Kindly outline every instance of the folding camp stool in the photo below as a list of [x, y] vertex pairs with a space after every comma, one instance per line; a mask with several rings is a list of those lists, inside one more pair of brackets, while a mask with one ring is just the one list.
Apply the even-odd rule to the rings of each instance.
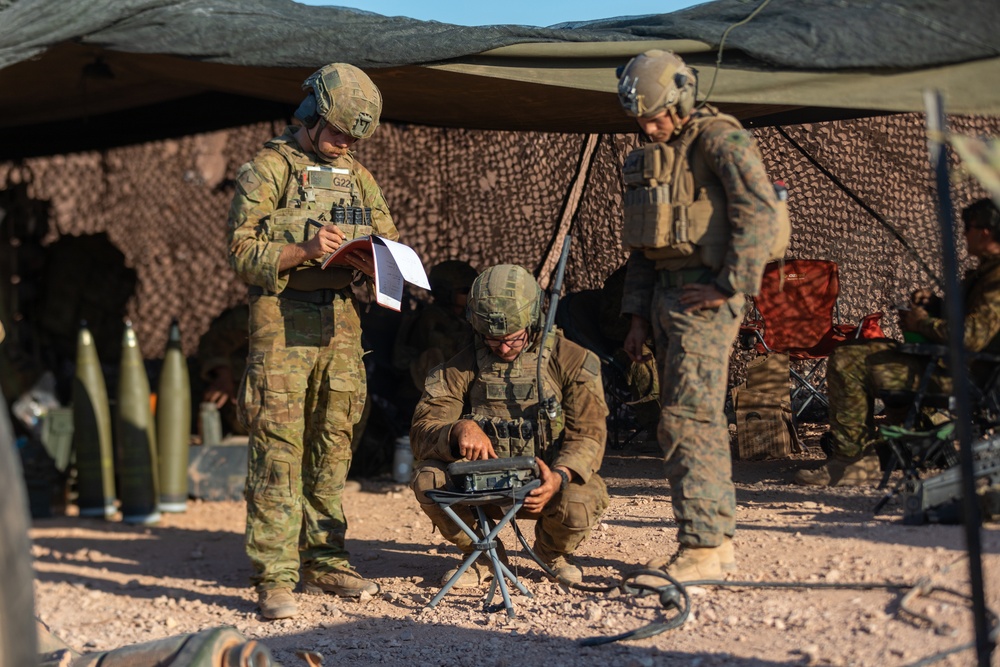
[[[497, 548], [497, 536], [521, 509], [528, 493], [542, 484], [541, 479], [535, 479], [522, 486], [486, 492], [464, 492], [440, 489], [426, 491], [425, 495], [439, 506], [473, 542], [473, 549], [456, 572], [427, 605], [431, 608], [435, 607], [479, 557], [485, 554], [490, 560], [494, 574], [488, 593], [484, 600], [484, 611], [490, 612], [498, 610], [500, 606], [490, 607], [498, 587], [508, 616], [513, 619], [516, 615], [510, 597], [506, 579], [510, 580], [520, 592], [529, 598], [534, 597], [500, 558]], [[467, 525], [451, 508], [456, 505], [470, 507], [475, 515], [480, 534]], [[489, 505], [505, 505], [512, 504], [500, 520], [495, 523], [484, 509]]]

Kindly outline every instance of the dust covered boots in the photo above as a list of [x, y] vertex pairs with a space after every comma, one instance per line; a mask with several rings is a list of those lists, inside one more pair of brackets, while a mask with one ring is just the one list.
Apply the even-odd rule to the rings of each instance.
[[558, 555], [550, 560], [542, 559], [545, 563], [553, 572], [560, 583], [567, 582], [573, 584], [581, 584], [583, 579], [581, 569], [565, 555]]
[[324, 593], [332, 593], [342, 597], [358, 597], [364, 593], [374, 595], [379, 592], [378, 584], [364, 578], [354, 570], [348, 567], [344, 567], [332, 571], [320, 573], [310, 573], [303, 576], [303, 592], [312, 595], [318, 595]]
[[297, 614], [297, 604], [291, 589], [287, 588], [273, 588], [275, 589], [258, 590], [258, 602], [262, 616], [268, 619], [281, 619], [291, 617]]
[[[451, 588], [457, 589], [478, 587], [493, 579], [494, 575], [489, 558], [479, 557], [455, 582]], [[446, 571], [440, 580], [442, 587], [456, 575], [461, 566], [457, 566]]]
[[878, 456], [874, 454], [867, 454], [857, 458], [847, 459], [835, 456], [831, 458], [822, 466], [813, 470], [799, 470], [795, 475], [794, 480], [796, 484], [807, 486], [860, 486], [878, 481], [881, 475]]
[[[681, 545], [671, 557], [661, 557], [653, 559], [646, 563], [645, 569], [664, 571], [679, 582], [703, 580], [718, 580], [723, 578], [723, 570], [734, 571], [736, 567], [731, 538], [727, 538], [722, 545], [715, 547], [696, 547]], [[652, 575], [641, 575], [635, 578], [635, 583], [647, 586], [660, 587], [670, 585], [669, 579]], [[723, 558], [726, 562], [724, 568]]]

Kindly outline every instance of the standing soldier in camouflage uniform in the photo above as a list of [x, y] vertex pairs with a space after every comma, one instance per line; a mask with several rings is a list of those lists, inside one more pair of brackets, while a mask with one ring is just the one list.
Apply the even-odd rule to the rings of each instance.
[[[597, 474], [605, 449], [607, 412], [600, 374], [600, 363], [597, 356], [557, 334], [543, 348], [541, 291], [532, 275], [520, 266], [500, 265], [488, 269], [476, 278], [469, 295], [468, 317], [476, 333], [475, 343], [430, 372], [411, 427], [411, 443], [416, 461], [413, 489], [421, 507], [438, 529], [466, 555], [474, 550], [470, 539], [424, 492], [445, 487], [447, 463], [462, 460], [481, 460], [531, 455], [536, 456], [543, 484], [528, 494], [521, 516], [536, 519], [534, 552], [562, 579], [579, 583], [583, 573], [569, 558], [598, 521], [609, 501], [605, 484]], [[545, 396], [555, 396], [560, 414], [552, 421], [538, 406], [538, 354], [549, 356], [543, 372]], [[454, 586], [473, 588], [494, 576], [488, 565], [477, 561]], [[452, 507], [468, 525], [474, 525], [471, 511], [467, 508]], [[541, 432], [542, 451], [537, 451], [535, 434]], [[443, 575], [443, 583], [457, 571], [457, 567]]]
[[362, 415], [366, 392], [359, 314], [350, 286], [357, 272], [372, 276], [371, 255], [354, 254], [349, 260], [352, 268], [320, 269], [320, 261], [347, 240], [372, 233], [394, 240], [399, 238], [380, 190], [371, 174], [355, 160], [350, 148], [358, 140], [370, 137], [377, 127], [382, 104], [380, 92], [361, 70], [349, 64], [332, 64], [318, 70], [302, 84], [309, 94], [295, 114], [303, 125], [289, 127], [240, 169], [229, 218], [230, 264], [249, 286], [250, 340], [246, 374], [238, 402], [250, 436], [248, 471], [246, 549], [252, 563], [261, 612], [267, 618], [285, 618], [298, 612], [292, 593], [302, 568], [303, 592], [354, 596], [379, 590], [350, 567], [345, 546], [346, 523], [341, 498], [351, 458], [352, 429]]
[[[672, 556], [663, 555], [647, 563], [647, 568], [664, 570], [679, 581], [719, 578], [723, 570], [734, 570], [735, 493], [732, 481], [728, 426], [724, 410], [730, 352], [742, 318], [745, 294], [757, 294], [763, 270], [773, 251], [769, 240], [779, 235], [779, 208], [774, 189], [765, 171], [759, 151], [739, 122], [704, 104], [695, 110], [696, 82], [694, 73], [675, 54], [653, 49], [634, 58], [620, 71], [619, 96], [622, 105], [652, 142], [630, 153], [624, 164], [626, 188], [623, 242], [630, 251], [622, 311], [633, 316], [624, 347], [634, 361], [640, 362], [652, 322], [657, 360], [660, 364], [661, 413], [657, 436], [664, 453], [680, 547]], [[663, 580], [652, 577], [641, 582], [660, 585]]]
[[[898, 343], [889, 339], [842, 344], [835, 349], [828, 361], [827, 381], [830, 406], [830, 441], [832, 456], [818, 469], [797, 471], [794, 480], [797, 484], [819, 486], [857, 486], [880, 480], [879, 460], [871, 445], [874, 439], [873, 398], [881, 390], [915, 390], [927, 363], [926, 358], [907, 355], [897, 350]], [[966, 276], [964, 287], [965, 303], [964, 344], [967, 351], [1000, 354], [1000, 212], [990, 199], [982, 199], [961, 211], [968, 254], [979, 259], [979, 267]], [[911, 308], [900, 313], [902, 330], [919, 334], [929, 342], [948, 344], [947, 321], [930, 313], [940, 311], [940, 301], [927, 290], [919, 290], [911, 296]], [[951, 379], [941, 371], [932, 376], [935, 391], [951, 392]], [[993, 369], [989, 365], [972, 368], [972, 380], [981, 387]]]

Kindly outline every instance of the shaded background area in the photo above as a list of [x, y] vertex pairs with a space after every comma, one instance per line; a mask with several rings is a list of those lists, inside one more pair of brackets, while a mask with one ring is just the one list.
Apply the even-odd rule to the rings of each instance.
[[[0, 260], [19, 295], [5, 321], [29, 318], [61, 350], [71, 350], [81, 315], [94, 324], [123, 315], [133, 321], [145, 358], [162, 356], [170, 319], [179, 317], [186, 355], [194, 354], [199, 339], [216, 314], [245, 300], [246, 290], [228, 267], [225, 224], [235, 171], [285, 124], [279, 119], [216, 132], [104, 150], [0, 162], [0, 206], [12, 222], [0, 250]], [[445, 259], [463, 259], [480, 268], [502, 262], [518, 262], [537, 272], [553, 250], [560, 218], [567, 216], [575, 239], [565, 277], [569, 291], [597, 288], [627, 258], [620, 245], [621, 162], [638, 141], [636, 135], [498, 132], [385, 123], [356, 153], [382, 186], [403, 240], [414, 247], [428, 267]], [[933, 282], [911, 255], [882, 225], [825, 176], [773, 126], [754, 130], [771, 176], [787, 181], [793, 230], [789, 256], [831, 259], [841, 264], [842, 315], [849, 320], [890, 306], [917, 286]], [[897, 229], [931, 269], [940, 274], [939, 245], [921, 115], [897, 115], [781, 127], [791, 138]], [[1000, 134], [1000, 117], [951, 117], [953, 130], [974, 135]], [[110, 323], [94, 332], [104, 360], [114, 361], [121, 331]], [[953, 194], [957, 208], [984, 194], [972, 180], [956, 181]], [[578, 202], [570, 191], [576, 177], [584, 179]], [[588, 138], [597, 140], [589, 160], [584, 153]], [[99, 251], [90, 246], [98, 238], [112, 247]], [[101, 258], [98, 252], [121, 253], [119, 260]]]

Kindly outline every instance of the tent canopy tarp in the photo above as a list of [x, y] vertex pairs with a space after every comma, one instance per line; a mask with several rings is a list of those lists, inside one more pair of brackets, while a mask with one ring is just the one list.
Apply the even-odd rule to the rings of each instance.
[[[760, 1], [718, 0], [668, 14], [613, 18], [541, 28], [512, 25], [465, 27], [334, 7], [311, 7], [284, 0], [0, 0], [0, 134], [9, 154], [27, 141], [86, 144], [85, 138], [68, 136], [65, 120], [82, 121], [95, 138], [115, 127], [118, 137], [204, 130], [222, 122], [218, 104], [243, 120], [286, 114], [302, 99], [301, 81], [322, 64], [349, 61], [367, 70], [385, 95], [385, 120], [449, 127], [566, 132], [618, 132], [635, 130], [616, 103], [614, 70], [631, 56], [650, 48], [674, 49], [699, 70], [702, 97], [711, 89], [710, 101], [753, 125], [922, 110], [924, 88], [942, 90], [949, 113], [1000, 114], [1000, 4], [993, 0], [841, 0], [770, 0], [751, 20], [728, 31], [758, 8]], [[725, 34], [722, 68], [715, 67], [719, 45]]]

